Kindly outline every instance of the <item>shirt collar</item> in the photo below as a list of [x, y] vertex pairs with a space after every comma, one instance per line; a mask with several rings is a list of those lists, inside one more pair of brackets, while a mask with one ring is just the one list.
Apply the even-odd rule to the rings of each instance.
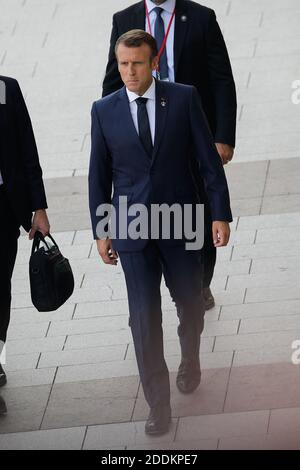
[[[142, 97], [151, 100], [155, 100], [155, 95], [156, 85], [154, 77], [150, 86], [147, 91], [146, 91]], [[133, 92], [132, 92], [126, 88], [127, 95], [130, 103], [134, 101], [138, 98], [140, 97], [140, 96]]]
[[[160, 5], [159, 6], [159, 7], [168, 12], [171, 14], [173, 13], [176, 4], [176, 0], [165, 0], [167, 1]], [[157, 5], [150, 0], [146, 0], [148, 10], [149, 14], [154, 8], [158, 7], [158, 5]]]

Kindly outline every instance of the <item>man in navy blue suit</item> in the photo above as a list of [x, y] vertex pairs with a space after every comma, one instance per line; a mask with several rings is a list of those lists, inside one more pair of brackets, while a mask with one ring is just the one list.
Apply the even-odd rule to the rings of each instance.
[[[92, 110], [92, 143], [89, 176], [89, 197], [92, 226], [99, 254], [106, 264], [116, 265], [119, 257], [124, 271], [128, 294], [130, 321], [138, 366], [145, 397], [150, 407], [150, 412], [145, 428], [147, 434], [161, 434], [168, 431], [171, 419], [169, 373], [164, 357], [160, 285], [162, 270], [171, 295], [176, 305], [180, 323], [178, 330], [181, 348], [181, 360], [176, 381], [178, 389], [183, 393], [191, 393], [199, 386], [201, 375], [199, 356], [200, 338], [204, 325], [204, 306], [202, 292], [202, 266], [200, 249], [186, 249], [186, 239], [184, 235], [179, 238], [174, 236], [175, 225], [171, 223], [169, 240], [162, 236], [165, 226], [159, 231], [159, 237], [131, 235], [130, 226], [133, 220], [133, 210], [138, 205], [144, 207], [147, 215], [154, 205], [178, 205], [183, 209], [188, 205], [192, 208], [191, 217], [193, 221], [198, 203], [198, 193], [192, 170], [191, 159], [196, 157], [207, 190], [213, 222], [212, 236], [216, 247], [226, 246], [229, 240], [230, 232], [229, 224], [232, 220], [228, 189], [222, 163], [203, 113], [198, 93], [194, 87], [154, 80], [152, 73], [158, 66], [157, 47], [154, 37], [141, 30], [132, 30], [121, 36], [116, 45], [116, 52], [120, 74], [125, 86], [120, 90], [94, 103]], [[113, 235], [105, 235], [104, 229], [109, 230], [106, 211], [111, 203], [118, 221]], [[123, 216], [128, 216], [126, 220], [127, 236], [121, 236]]]

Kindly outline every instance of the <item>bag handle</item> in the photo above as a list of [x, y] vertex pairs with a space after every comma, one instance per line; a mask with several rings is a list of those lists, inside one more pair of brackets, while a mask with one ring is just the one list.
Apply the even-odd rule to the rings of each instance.
[[50, 233], [44, 237], [42, 233], [40, 231], [36, 231], [34, 237], [31, 253], [32, 255], [38, 248], [39, 250], [40, 242], [43, 242], [46, 246], [48, 250], [50, 248], [45, 239], [46, 237], [50, 238], [50, 239], [57, 248], [58, 248], [58, 245], [50, 234]]

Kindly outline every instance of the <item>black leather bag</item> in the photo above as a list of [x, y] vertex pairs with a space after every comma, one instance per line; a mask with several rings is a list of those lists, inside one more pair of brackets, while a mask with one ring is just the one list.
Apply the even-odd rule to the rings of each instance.
[[[71, 267], [69, 261], [61, 253], [57, 244], [50, 234], [48, 236], [53, 243], [52, 247], [47, 243], [44, 237], [40, 232], [36, 232], [33, 242], [31, 255], [29, 265], [30, 285], [32, 302], [36, 309], [41, 312], [48, 312], [56, 310], [65, 303], [72, 294], [74, 289], [74, 279]], [[43, 242], [45, 246], [40, 248], [40, 242]]]

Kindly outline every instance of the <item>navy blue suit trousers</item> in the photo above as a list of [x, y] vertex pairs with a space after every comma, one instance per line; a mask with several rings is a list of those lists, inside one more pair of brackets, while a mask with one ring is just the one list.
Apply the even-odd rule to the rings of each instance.
[[199, 362], [200, 337], [203, 330], [205, 310], [202, 295], [202, 264], [200, 251], [186, 251], [184, 245], [170, 246], [160, 241], [150, 241], [142, 251], [134, 252], [119, 252], [120, 260], [124, 271], [127, 286], [131, 328], [139, 372], [146, 400], [151, 408], [170, 403], [170, 393], [169, 374], [164, 355], [162, 321], [161, 294], [160, 289], [162, 268], [164, 273], [166, 284], [175, 303], [180, 323], [178, 329], [181, 348], [182, 359], [191, 360], [195, 363]]

